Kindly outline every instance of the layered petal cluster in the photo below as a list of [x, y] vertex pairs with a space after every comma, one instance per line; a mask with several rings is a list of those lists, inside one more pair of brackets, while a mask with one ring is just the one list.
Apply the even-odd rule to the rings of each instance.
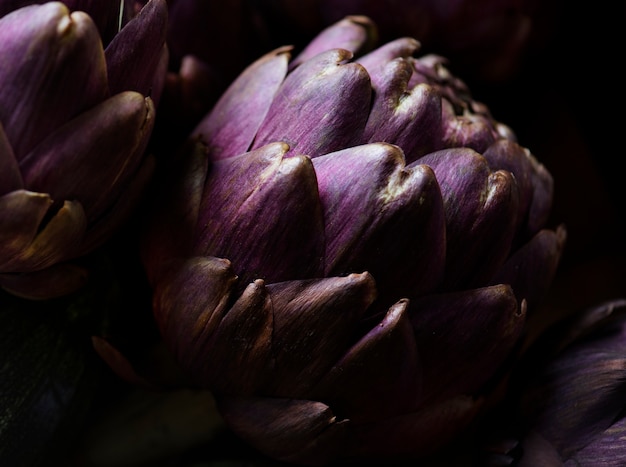
[[518, 435], [521, 445], [508, 458], [511, 464], [527, 467], [538, 465], [561, 466], [620, 466], [626, 464], [626, 426], [624, 394], [626, 375], [626, 299], [616, 299], [599, 304], [558, 323], [548, 330], [535, 345], [528, 357], [528, 364], [516, 377], [516, 399]]
[[158, 203], [145, 239], [144, 265], [154, 290], [154, 313], [167, 346], [198, 384], [213, 391], [226, 421], [238, 435], [266, 454], [280, 460], [314, 465], [341, 459], [425, 456], [452, 439], [480, 413], [496, 380], [516, 350], [525, 329], [526, 314], [537, 307], [557, 268], [566, 237], [564, 227], [547, 228], [553, 193], [553, 178], [528, 150], [517, 143], [513, 131], [494, 119], [484, 105], [473, 100], [465, 84], [449, 72], [443, 58], [431, 55], [415, 58], [419, 43], [405, 37], [368, 50], [374, 25], [367, 17], [349, 17], [325, 29], [295, 58], [289, 46], [270, 52], [245, 69], [196, 128], [164, 177], [170, 188]]
[[[28, 5], [8, 12], [0, 18], [0, 286], [15, 294], [33, 298], [47, 298], [72, 292], [84, 282], [86, 272], [67, 261], [84, 256], [111, 236], [132, 211], [153, 171], [152, 158], [146, 155], [146, 147], [154, 126], [155, 108], [163, 87], [168, 55], [165, 39], [167, 20], [167, 6], [164, 0], [151, 0], [139, 13], [123, 25], [105, 47], [96, 22], [110, 17], [113, 2], [92, 3], [93, 17], [82, 11], [71, 11], [65, 4], [58, 2]], [[0, 7], [11, 8], [4, 1]]]

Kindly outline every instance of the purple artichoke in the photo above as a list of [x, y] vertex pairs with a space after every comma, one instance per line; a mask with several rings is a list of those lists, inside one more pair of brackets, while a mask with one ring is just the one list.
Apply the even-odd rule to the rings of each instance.
[[[94, 19], [82, 11], [71, 11], [61, 2], [31, 5], [11, 11], [0, 19], [0, 286], [15, 294], [32, 298], [47, 298], [68, 293], [81, 286], [85, 279], [85, 270], [71, 261], [88, 253], [108, 239], [124, 221], [137, 203], [153, 171], [153, 159], [145, 153], [154, 123], [156, 106], [164, 83], [168, 54], [165, 42], [167, 7], [165, 0], [152, 0], [114, 36], [105, 48]], [[99, 19], [106, 17], [101, 9]]]
[[510, 442], [510, 452], [501, 452], [499, 458], [511, 465], [522, 467], [545, 466], [621, 466], [626, 464], [626, 446], [624, 439], [626, 428], [624, 409], [626, 354], [626, 299], [615, 299], [586, 309], [554, 324], [533, 346], [515, 375], [513, 400], [516, 408], [515, 426], [507, 429], [520, 440], [518, 446]]
[[266, 455], [285, 461], [316, 465], [343, 459], [413, 457], [429, 454], [454, 438], [488, 405], [491, 389], [515, 355], [525, 331], [527, 313], [537, 308], [557, 268], [566, 237], [564, 226], [547, 228], [554, 188], [551, 176], [529, 151], [517, 143], [513, 131], [493, 118], [485, 105], [473, 100], [465, 84], [449, 72], [442, 57], [431, 55], [415, 58], [418, 41], [404, 37], [368, 51], [375, 25], [365, 17], [349, 17], [324, 30], [294, 59], [288, 46], [270, 52], [244, 70], [200, 123], [165, 173], [162, 182], [169, 185], [158, 202], [144, 241], [144, 265], [153, 288], [153, 311], [166, 345], [197, 384], [214, 392], [221, 412], [232, 430]]

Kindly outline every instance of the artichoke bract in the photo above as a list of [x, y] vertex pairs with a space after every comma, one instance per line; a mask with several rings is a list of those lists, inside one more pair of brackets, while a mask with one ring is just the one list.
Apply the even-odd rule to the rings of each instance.
[[420, 43], [405, 37], [368, 50], [376, 27], [368, 17], [354, 16], [331, 25], [293, 58], [290, 46], [271, 51], [243, 71], [190, 136], [165, 173], [169, 187], [159, 199], [144, 238], [142, 259], [153, 290], [153, 312], [167, 346], [196, 383], [214, 392], [221, 412], [233, 431], [263, 453], [276, 459], [312, 465], [347, 459], [425, 456], [454, 438], [488, 405], [489, 391], [523, 337], [527, 314], [537, 308], [558, 266], [566, 235], [564, 226], [548, 229], [554, 179], [527, 149], [518, 144], [512, 130], [494, 119], [485, 105], [473, 100], [464, 82], [449, 72], [444, 58], [433, 55], [414, 57]]
[[64, 3], [56, 2], [25, 6], [10, 12], [0, 19], [0, 286], [17, 295], [33, 298], [48, 298], [73, 292], [85, 282], [85, 269], [70, 261], [88, 253], [108, 239], [124, 222], [137, 203], [153, 172], [154, 162], [145, 151], [154, 125], [155, 109], [164, 83], [168, 54], [166, 44], [167, 6], [164, 0], [152, 0], [115, 35], [105, 48], [97, 26], [92, 17], [81, 11], [71, 11]]

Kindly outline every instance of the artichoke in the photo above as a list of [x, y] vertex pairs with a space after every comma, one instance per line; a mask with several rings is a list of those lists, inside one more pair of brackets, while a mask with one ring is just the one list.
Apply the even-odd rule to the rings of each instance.
[[511, 399], [516, 415], [510, 418], [515, 424], [507, 428], [512, 440], [518, 439], [518, 444], [511, 443], [508, 452], [501, 452], [499, 458], [506, 460], [506, 464], [527, 467], [539, 465], [562, 466], [620, 466], [626, 464], [626, 446], [623, 441], [626, 430], [624, 394], [625, 388], [624, 369], [626, 365], [626, 299], [613, 299], [588, 308], [553, 324], [534, 344], [515, 374]]
[[558, 266], [566, 235], [564, 226], [548, 227], [553, 191], [553, 177], [528, 150], [517, 143], [514, 131], [493, 118], [485, 105], [473, 99], [465, 83], [450, 72], [443, 56], [414, 56], [420, 44], [413, 38], [400, 38], [373, 49], [374, 24], [368, 17], [352, 16], [329, 26], [292, 58], [292, 47], [278, 48], [261, 57], [239, 75], [161, 173], [165, 189], [155, 203], [143, 241], [142, 260], [153, 291], [153, 312], [166, 345], [198, 386], [212, 390], [225, 421], [235, 433], [263, 453], [278, 460], [312, 465], [344, 460], [426, 456], [451, 441], [490, 405], [492, 390], [515, 357], [526, 328], [527, 314], [538, 308]]
[[[165, 42], [167, 7], [165, 0], [152, 0], [105, 45], [93, 18], [80, 10], [72, 12], [61, 2], [52, 2], [15, 8], [0, 19], [0, 286], [17, 295], [32, 298], [48, 298], [73, 292], [85, 282], [86, 272], [76, 260], [90, 252], [111, 237], [132, 212], [152, 175], [154, 164], [146, 149], [154, 125], [155, 109], [164, 83], [168, 54]], [[105, 4], [101, 3], [97, 20], [103, 23]], [[5, 12], [11, 6], [5, 2], [0, 5]]]

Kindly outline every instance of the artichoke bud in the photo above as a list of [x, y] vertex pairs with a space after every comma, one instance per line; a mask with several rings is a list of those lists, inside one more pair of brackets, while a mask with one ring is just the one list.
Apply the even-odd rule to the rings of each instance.
[[[156, 106], [164, 83], [167, 61], [165, 41], [167, 6], [165, 0], [151, 0], [133, 18], [123, 19], [122, 27], [112, 40], [104, 40], [97, 25], [105, 27], [112, 3], [100, 2], [100, 6], [86, 2], [50, 2], [14, 8], [0, 18], [0, 62], [7, 66], [0, 67], [0, 237], [0, 286], [22, 297], [51, 298], [75, 291], [84, 284], [87, 271], [79, 272], [73, 262], [104, 243], [128, 219], [152, 175], [153, 163], [146, 150], [154, 126]], [[76, 9], [83, 7], [95, 17]]]
[[364, 17], [349, 17], [326, 30], [293, 60], [288, 46], [266, 54], [243, 71], [191, 133], [165, 182], [170, 184], [158, 200], [145, 236], [144, 265], [154, 289], [154, 313], [165, 341], [196, 382], [214, 392], [225, 419], [235, 432], [266, 454], [280, 460], [314, 465], [344, 459], [389, 458], [427, 455], [459, 435], [483, 409], [513, 360], [527, 325], [527, 316], [538, 304], [555, 274], [566, 238], [564, 226], [553, 230], [546, 225], [552, 202], [552, 177], [528, 150], [519, 145], [512, 130], [494, 119], [486, 106], [473, 100], [467, 86], [447, 69], [440, 56], [413, 57], [420, 44], [415, 39], [400, 39], [371, 51], [371, 23]]

